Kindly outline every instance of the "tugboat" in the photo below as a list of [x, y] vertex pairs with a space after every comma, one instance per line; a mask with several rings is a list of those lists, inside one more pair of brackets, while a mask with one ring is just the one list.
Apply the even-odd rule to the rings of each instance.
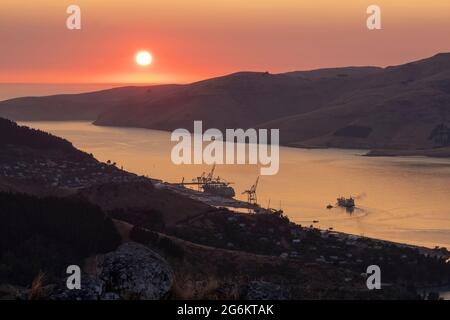
[[347, 198], [343, 197], [339, 197], [338, 199], [337, 197], [337, 205], [341, 207], [348, 208], [354, 208], [355, 206], [355, 202], [353, 198], [351, 197]]

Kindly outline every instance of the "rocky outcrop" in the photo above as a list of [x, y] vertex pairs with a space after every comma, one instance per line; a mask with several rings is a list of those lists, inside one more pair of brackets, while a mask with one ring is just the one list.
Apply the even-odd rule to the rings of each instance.
[[164, 298], [171, 289], [173, 281], [173, 271], [167, 262], [160, 256], [145, 246], [133, 242], [129, 242], [122, 245], [116, 250], [105, 255], [103, 261], [100, 266], [101, 271], [99, 277], [83, 274], [81, 278], [81, 289], [77, 290], [71, 290], [67, 289], [64, 281], [53, 293], [49, 298], [53, 300], [120, 300], [124, 299], [155, 300]]
[[167, 262], [160, 256], [145, 246], [135, 243], [130, 242], [122, 245], [116, 251], [106, 254], [101, 265], [102, 270], [99, 278], [104, 282], [105, 293], [114, 293], [120, 296], [121, 299], [137, 299], [150, 300], [161, 299], [168, 293], [172, 286], [173, 278], [173, 271]]

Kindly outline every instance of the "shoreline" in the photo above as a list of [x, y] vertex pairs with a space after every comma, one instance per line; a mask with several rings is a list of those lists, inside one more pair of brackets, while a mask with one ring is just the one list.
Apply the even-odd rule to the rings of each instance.
[[[240, 214], [247, 214], [237, 210], [235, 209], [253, 210], [254, 212], [248, 214], [266, 214], [273, 213], [272, 208], [265, 209], [258, 205], [253, 205], [243, 201], [232, 198], [231, 199], [213, 195], [159, 180], [151, 179], [155, 186], [154, 188], [167, 189], [201, 202], [216, 207], [228, 208], [235, 213]], [[313, 227], [325, 234], [330, 234], [337, 235], [339, 238], [344, 239], [351, 238], [364, 239], [377, 242], [384, 245], [394, 245], [398, 247], [416, 249], [423, 254], [427, 254], [433, 256], [443, 256], [450, 259], [450, 255], [440, 255], [435, 248], [412, 244], [399, 242], [383, 239], [364, 236], [333, 230], [322, 229], [317, 227]], [[297, 225], [297, 223], [291, 222]]]

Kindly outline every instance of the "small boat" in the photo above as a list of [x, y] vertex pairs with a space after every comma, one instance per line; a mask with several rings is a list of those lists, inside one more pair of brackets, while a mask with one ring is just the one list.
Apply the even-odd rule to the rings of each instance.
[[350, 208], [354, 208], [355, 206], [355, 202], [353, 198], [351, 197], [347, 198], [343, 197], [339, 197], [338, 199], [337, 197], [337, 205], [341, 207]]

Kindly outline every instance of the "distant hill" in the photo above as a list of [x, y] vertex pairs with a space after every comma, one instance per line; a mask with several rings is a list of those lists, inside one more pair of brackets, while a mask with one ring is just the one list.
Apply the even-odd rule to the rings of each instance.
[[[72, 143], [64, 139], [43, 131], [17, 125], [16, 123], [8, 119], [0, 118], [0, 164], [18, 162], [22, 160], [26, 162], [35, 162], [41, 159], [60, 161], [62, 160], [80, 162], [86, 161], [95, 165], [99, 164], [92, 156], [75, 148]], [[7, 168], [3, 166], [0, 169], [0, 174]]]
[[282, 74], [242, 72], [185, 85], [172, 85], [122, 88], [102, 91], [96, 93], [35, 98], [21, 98], [0, 102], [0, 116], [21, 120], [71, 120], [88, 119], [99, 125], [137, 127], [166, 130], [181, 128], [191, 129], [194, 120], [203, 120], [205, 128], [280, 128], [281, 144], [303, 147], [329, 147], [408, 150], [419, 149], [450, 148], [450, 53], [442, 53], [430, 58], [398, 66], [384, 68], [370, 67], [354, 67], [291, 72]]
[[18, 125], [11, 120], [0, 118], [0, 146], [5, 147], [3, 146], [11, 145], [23, 147], [34, 148], [45, 150], [57, 149], [58, 151], [82, 153], [76, 150], [69, 141], [55, 136], [46, 132]]
[[85, 120], [93, 120], [100, 114], [131, 97], [145, 93], [148, 88], [144, 87], [121, 87], [105, 90], [79, 94], [64, 94], [41, 97], [25, 97], [6, 100], [0, 103], [1, 107], [0, 116], [6, 118], [17, 121], [22, 120]]

